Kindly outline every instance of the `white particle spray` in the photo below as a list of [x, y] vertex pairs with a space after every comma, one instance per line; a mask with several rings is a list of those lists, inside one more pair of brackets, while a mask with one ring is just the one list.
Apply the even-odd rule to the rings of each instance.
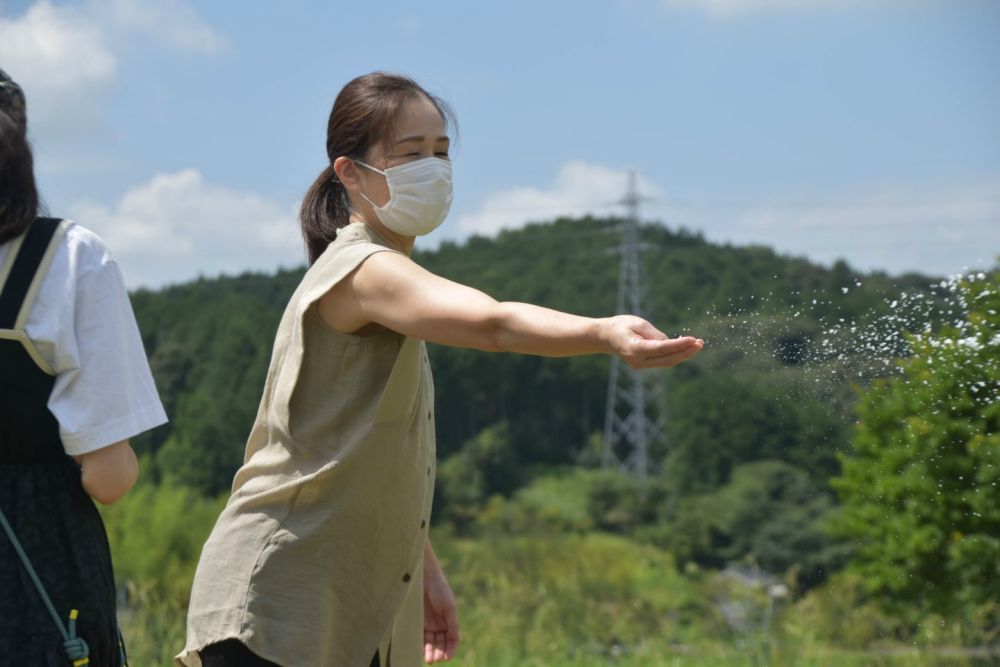
[[[894, 298], [883, 300], [884, 307], [857, 317], [844, 314], [846, 304], [838, 302], [838, 297], [849, 294], [850, 287], [841, 287], [838, 295], [820, 294], [802, 299], [802, 303], [785, 311], [771, 296], [749, 299], [752, 309], [731, 303], [723, 312], [709, 310], [708, 330], [702, 335], [710, 345], [714, 341], [742, 352], [732, 358], [732, 363], [740, 363], [751, 357], [771, 356], [786, 365], [800, 368], [812, 386], [821, 389], [829, 385], [866, 384], [879, 377], [901, 376], [901, 361], [914, 356], [920, 350], [931, 368], [973, 363], [967, 360], [976, 357], [978, 366], [963, 369], [962, 399], [984, 404], [1000, 401], [1000, 385], [988, 379], [998, 374], [985, 366], [1000, 364], [1000, 333], [988, 338], [981, 337], [968, 321], [971, 293], [964, 284], [987, 279], [984, 273], [970, 273], [935, 282], [922, 291], [903, 292]], [[974, 296], [978, 300], [990, 294], [984, 290]], [[919, 384], [929, 384], [928, 378], [919, 378]], [[854, 287], [862, 287], [862, 281], [854, 281]], [[964, 349], [968, 354], [954, 354]]]

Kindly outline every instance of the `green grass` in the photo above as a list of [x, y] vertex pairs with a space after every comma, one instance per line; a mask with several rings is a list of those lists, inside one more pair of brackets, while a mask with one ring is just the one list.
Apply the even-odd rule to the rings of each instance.
[[[912, 633], [865, 601], [856, 581], [842, 576], [769, 614], [766, 594], [713, 572], [691, 568], [680, 573], [671, 555], [656, 547], [604, 533], [563, 533], [556, 530], [513, 536], [496, 532], [473, 540], [435, 531], [434, 544], [459, 601], [463, 638], [455, 667], [637, 667], [642, 666], [753, 667], [982, 667], [1000, 662], [997, 658], [941, 654], [949, 646], [996, 644], [996, 608], [961, 623], [930, 617]], [[221, 500], [206, 500], [180, 489], [142, 487], [104, 512], [114, 555], [117, 579], [127, 587], [127, 603], [119, 615], [132, 663], [138, 667], [169, 666], [184, 642], [187, 597], [199, 551], [221, 507]], [[573, 483], [536, 486], [535, 497], [518, 499], [520, 505], [550, 507], [575, 494]], [[723, 603], [740, 605], [747, 621], [741, 631], [731, 627], [720, 610]]]

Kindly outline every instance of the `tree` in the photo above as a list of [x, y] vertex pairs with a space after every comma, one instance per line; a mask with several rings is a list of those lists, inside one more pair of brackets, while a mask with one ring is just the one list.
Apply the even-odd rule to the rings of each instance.
[[828, 493], [819, 489], [806, 472], [783, 461], [765, 460], [737, 466], [728, 484], [710, 492], [686, 497], [669, 513], [657, 539], [682, 562], [692, 561], [702, 566], [717, 567], [748, 559], [771, 573], [781, 574], [793, 569], [798, 586], [806, 588], [820, 584], [832, 569], [839, 567], [843, 554], [842, 546], [823, 531], [823, 524], [832, 508], [832, 500]]
[[500, 422], [485, 429], [463, 447], [461, 451], [451, 456], [439, 466], [435, 494], [435, 517], [451, 522], [460, 533], [468, 532], [477, 515], [489, 498], [495, 495], [508, 495], [520, 485], [519, 464], [511, 444], [507, 422]]
[[726, 485], [738, 464], [769, 459], [783, 460], [806, 470], [821, 485], [836, 469], [834, 453], [838, 445], [845, 444], [847, 439], [840, 415], [801, 382], [771, 369], [779, 362], [772, 361], [763, 373], [740, 366], [738, 375], [730, 369], [709, 373], [683, 383], [672, 385], [668, 429], [671, 449], [664, 466], [669, 486], [681, 495], [704, 492]]
[[843, 475], [833, 482], [843, 501], [843, 511], [833, 525], [836, 532], [855, 541], [856, 552], [849, 568], [860, 576], [866, 589], [892, 610], [916, 609], [926, 613], [952, 614], [1000, 597], [1000, 272], [991, 275], [979, 274], [953, 284], [955, 307], [966, 315], [956, 323], [935, 333], [911, 336], [912, 356], [899, 363], [900, 375], [874, 384], [858, 401], [859, 424], [853, 443], [853, 453], [843, 459]]

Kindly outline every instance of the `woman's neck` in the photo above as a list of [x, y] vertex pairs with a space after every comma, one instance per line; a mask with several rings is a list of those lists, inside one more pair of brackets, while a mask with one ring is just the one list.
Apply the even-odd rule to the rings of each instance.
[[389, 229], [380, 221], [376, 219], [372, 220], [365, 219], [359, 213], [352, 213], [350, 217], [350, 222], [352, 223], [368, 225], [394, 249], [411, 257], [413, 249], [415, 238], [411, 236], [406, 236], [396, 233]]

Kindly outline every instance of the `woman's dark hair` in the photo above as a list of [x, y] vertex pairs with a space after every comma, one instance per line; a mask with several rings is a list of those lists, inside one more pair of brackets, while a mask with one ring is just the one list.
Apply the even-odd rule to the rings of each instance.
[[371, 147], [382, 142], [390, 143], [394, 121], [407, 101], [422, 95], [434, 104], [441, 116], [446, 128], [455, 117], [447, 104], [429, 93], [410, 78], [394, 74], [375, 72], [354, 79], [344, 86], [335, 100], [328, 122], [326, 146], [329, 162], [305, 195], [300, 212], [300, 222], [311, 265], [336, 237], [337, 231], [349, 223], [349, 202], [346, 189], [337, 179], [332, 164], [339, 156], [362, 160]]
[[31, 224], [39, 212], [39, 199], [33, 169], [33, 160], [27, 133], [24, 96], [19, 86], [0, 69], [0, 244], [22, 234]]

